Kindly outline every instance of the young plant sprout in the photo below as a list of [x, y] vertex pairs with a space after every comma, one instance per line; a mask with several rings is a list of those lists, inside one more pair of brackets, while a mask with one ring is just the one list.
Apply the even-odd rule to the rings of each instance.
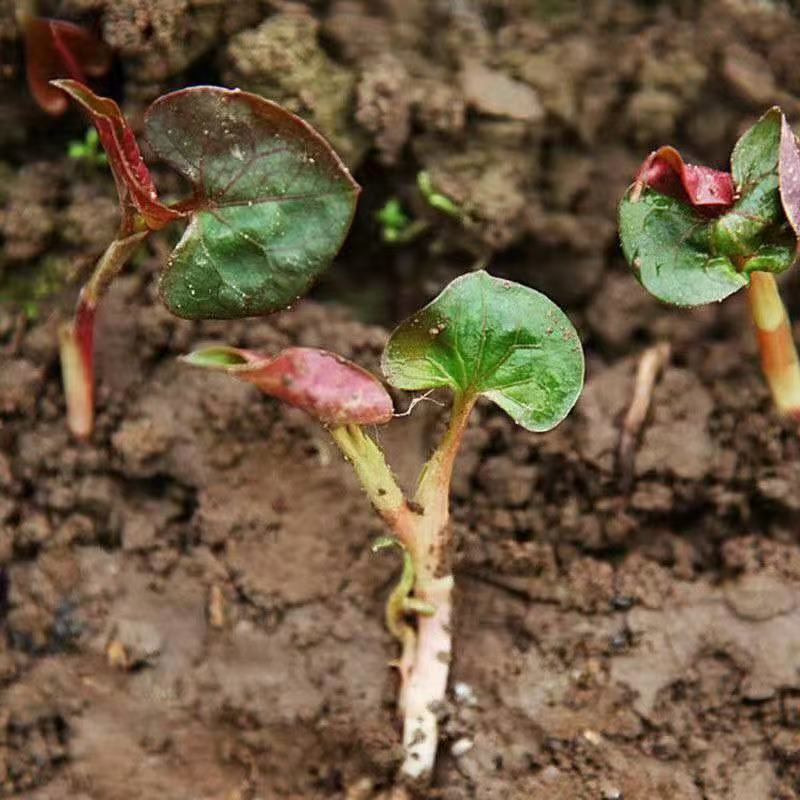
[[356, 365], [328, 352], [306, 348], [291, 348], [271, 357], [238, 348], [211, 346], [184, 357], [189, 364], [223, 371], [258, 386], [262, 391], [307, 411], [324, 425], [353, 468], [370, 501], [392, 534], [375, 542], [374, 550], [396, 544], [403, 553], [403, 575], [386, 604], [386, 625], [400, 643], [401, 655], [395, 663], [400, 675], [399, 710], [403, 720], [404, 759], [401, 770], [404, 778], [424, 780], [432, 774], [437, 746], [437, 712], [445, 698], [452, 648], [453, 539], [449, 520], [449, 491], [456, 455], [472, 409], [481, 395], [499, 405], [516, 423], [531, 431], [547, 431], [559, 423], [575, 404], [583, 384], [584, 359], [577, 333], [563, 312], [545, 296], [529, 288], [479, 271], [455, 279], [428, 305], [401, 324], [391, 335], [382, 356], [382, 368], [389, 385], [411, 391], [447, 389], [453, 394], [449, 422], [440, 443], [422, 469], [413, 495], [408, 499], [398, 485], [377, 442], [364, 430], [364, 426], [387, 423], [393, 415], [392, 401], [378, 379]]
[[105, 251], [81, 292], [74, 321], [60, 332], [62, 366], [70, 429], [82, 438], [92, 432], [94, 411], [93, 342], [95, 308], [111, 282], [149, 234], [179, 219], [189, 223], [160, 276], [160, 298], [174, 315], [189, 319], [230, 319], [266, 314], [287, 306], [306, 293], [342, 245], [354, 213], [359, 187], [327, 142], [305, 122], [274, 103], [247, 92], [207, 86], [190, 87], [158, 98], [144, 114], [144, 138], [151, 151], [189, 181], [192, 191], [186, 199], [169, 206], [161, 202], [133, 132], [113, 99], [98, 97], [76, 80], [60, 80], [51, 82], [78, 103], [93, 121], [115, 179], [122, 211], [118, 235]]
[[416, 219], [412, 220], [406, 213], [400, 201], [396, 196], [387, 200], [383, 207], [376, 212], [374, 216], [381, 229], [382, 240], [389, 244], [405, 244], [412, 241], [428, 229], [429, 223], [425, 220]]
[[74, 140], [69, 142], [67, 154], [70, 159], [84, 163], [93, 167], [100, 167], [108, 165], [108, 159], [100, 144], [99, 136], [96, 129], [92, 127], [87, 130], [83, 140]]
[[430, 173], [424, 170], [417, 173], [417, 186], [424, 199], [433, 208], [443, 213], [456, 219], [464, 219], [464, 212], [451, 198], [437, 190], [434, 186]]
[[762, 369], [776, 406], [780, 413], [800, 420], [800, 368], [788, 318], [774, 276], [790, 268], [796, 260], [800, 225], [800, 155], [796, 138], [779, 108], [772, 108], [738, 140], [731, 157], [731, 173], [685, 163], [675, 148], [663, 147], [649, 155], [620, 204], [619, 221], [622, 250], [642, 285], [659, 300], [683, 307], [720, 301], [746, 286], [760, 350]]

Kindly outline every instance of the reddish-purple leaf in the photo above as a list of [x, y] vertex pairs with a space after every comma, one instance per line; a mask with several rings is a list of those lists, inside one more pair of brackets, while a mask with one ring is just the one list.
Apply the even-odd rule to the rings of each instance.
[[28, 85], [32, 95], [41, 108], [50, 114], [59, 115], [66, 110], [67, 100], [62, 92], [50, 85], [51, 80], [61, 78], [71, 78], [85, 84], [87, 77], [99, 77], [107, 72], [111, 64], [111, 52], [108, 46], [82, 27], [65, 21], [40, 18], [23, 15], [22, 20], [26, 51], [26, 69]]
[[779, 162], [779, 179], [781, 200], [785, 214], [796, 235], [800, 236], [800, 150], [797, 139], [786, 119], [782, 115]]
[[325, 350], [303, 347], [289, 348], [272, 357], [248, 350], [222, 346], [214, 346], [195, 351], [182, 359], [189, 364], [223, 371], [257, 386], [264, 392], [305, 411], [326, 425], [334, 426], [352, 424], [362, 425], [387, 423], [391, 418], [393, 411], [392, 401], [382, 383], [370, 373], [352, 362]]
[[675, 148], [668, 146], [664, 146], [651, 153], [644, 162], [636, 177], [637, 183], [645, 185], [660, 193], [674, 198], [693, 206], [698, 212], [708, 216], [715, 216], [724, 212], [733, 204], [735, 191], [731, 174], [702, 166], [687, 164]]
[[134, 135], [117, 104], [111, 99], [97, 96], [82, 83], [72, 80], [57, 80], [50, 83], [68, 94], [86, 111], [97, 129], [100, 140], [108, 156], [122, 206], [124, 233], [130, 233], [134, 224], [134, 217], [137, 212], [143, 217], [148, 228], [155, 230], [186, 214], [163, 205], [158, 199], [157, 192], [147, 167], [142, 157]]
[[360, 188], [327, 141], [304, 121], [273, 102], [247, 92], [210, 86], [195, 86], [159, 97], [145, 113], [143, 137], [152, 153], [167, 162], [192, 183], [193, 195], [178, 207], [190, 213], [189, 225], [172, 255], [159, 284], [162, 299], [172, 312], [184, 318], [233, 318], [266, 314], [289, 305], [305, 294], [341, 247], [354, 214]]

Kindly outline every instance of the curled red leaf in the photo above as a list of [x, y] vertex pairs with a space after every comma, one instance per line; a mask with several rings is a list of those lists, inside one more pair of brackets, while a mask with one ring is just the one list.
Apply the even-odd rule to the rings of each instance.
[[185, 215], [181, 212], [168, 207], [158, 200], [157, 192], [134, 135], [117, 104], [111, 99], [97, 96], [82, 83], [72, 80], [58, 80], [50, 82], [54, 86], [64, 91], [78, 103], [90, 117], [97, 130], [101, 142], [107, 154], [117, 187], [123, 214], [123, 227], [125, 233], [130, 233], [134, 225], [134, 217], [137, 212], [142, 216], [148, 228], [155, 230], [160, 229], [173, 220]]
[[687, 203], [706, 216], [717, 216], [731, 207], [734, 201], [735, 191], [732, 177], [730, 173], [684, 162], [679, 152], [671, 146], [664, 146], [651, 153], [643, 163], [636, 177], [636, 182], [660, 193]]
[[785, 214], [796, 235], [800, 236], [800, 150], [797, 139], [786, 118], [782, 116], [779, 158], [779, 179], [781, 200]]
[[304, 347], [291, 347], [272, 357], [252, 351], [232, 347], [217, 346], [195, 351], [182, 359], [189, 364], [224, 371], [255, 385], [267, 394], [305, 411], [326, 425], [334, 426], [352, 424], [361, 425], [386, 423], [391, 419], [393, 411], [392, 401], [382, 383], [371, 373], [346, 359], [324, 350]]
[[51, 85], [50, 81], [60, 78], [69, 78], [85, 83], [88, 77], [100, 77], [108, 71], [111, 65], [111, 51], [108, 46], [84, 28], [69, 22], [24, 15], [22, 21], [26, 52], [26, 72], [29, 89], [39, 106], [45, 111], [54, 115], [62, 114], [67, 109], [67, 100], [63, 93]]

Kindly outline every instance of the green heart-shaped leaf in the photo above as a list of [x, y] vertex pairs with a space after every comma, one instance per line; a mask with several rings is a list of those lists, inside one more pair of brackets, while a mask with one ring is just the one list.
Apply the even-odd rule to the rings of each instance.
[[160, 289], [164, 302], [173, 313], [183, 318], [236, 318], [269, 313], [286, 306], [305, 293], [341, 247], [353, 217], [359, 187], [326, 141], [306, 123], [270, 101], [246, 92], [210, 87], [194, 87], [162, 96], [147, 110], [144, 135], [151, 149], [193, 183], [194, 197], [178, 207], [192, 212], [190, 222], [161, 279]]
[[447, 386], [463, 399], [470, 400], [479, 395], [486, 396], [502, 408], [519, 424], [532, 431], [545, 431], [557, 425], [575, 404], [583, 384], [584, 364], [582, 348], [576, 331], [564, 313], [544, 295], [530, 288], [479, 271], [455, 279], [430, 303], [399, 326], [392, 334], [383, 354], [382, 366], [389, 384], [409, 391]]

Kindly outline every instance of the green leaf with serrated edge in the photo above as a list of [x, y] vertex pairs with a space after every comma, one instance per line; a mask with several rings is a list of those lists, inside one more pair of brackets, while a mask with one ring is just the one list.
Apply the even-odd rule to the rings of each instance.
[[160, 283], [161, 297], [172, 312], [183, 318], [237, 318], [269, 313], [290, 304], [304, 294], [333, 258], [345, 239], [354, 213], [359, 187], [326, 141], [305, 122], [268, 100], [246, 92], [212, 87], [194, 87], [160, 97], [145, 115], [145, 137], [152, 151], [186, 177], [194, 187], [193, 197], [179, 207], [192, 212], [190, 223], [171, 257]]
[[619, 228], [623, 253], [641, 282], [650, 293], [664, 302], [682, 306], [693, 306], [721, 300], [748, 284], [748, 278], [737, 271], [729, 258], [713, 255], [711, 248], [710, 236], [712, 224], [697, 216], [689, 206], [675, 199], [644, 188], [637, 200], [631, 200], [632, 188], [621, 201], [619, 212]]
[[494, 401], [520, 425], [532, 431], [547, 431], [563, 419], [576, 402], [583, 384], [584, 365], [582, 348], [576, 331], [564, 313], [544, 295], [528, 287], [478, 271], [455, 279], [429, 304], [401, 324], [392, 334], [383, 353], [382, 366], [389, 383], [398, 388], [412, 390], [447, 387], [466, 400], [482, 395]]

